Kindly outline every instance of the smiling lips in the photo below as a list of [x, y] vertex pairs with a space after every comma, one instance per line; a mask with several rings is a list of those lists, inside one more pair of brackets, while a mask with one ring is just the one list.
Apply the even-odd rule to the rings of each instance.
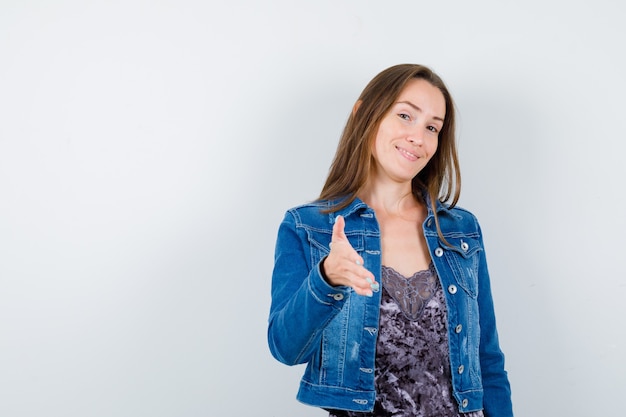
[[396, 146], [396, 149], [406, 158], [411, 161], [416, 161], [419, 157], [403, 148]]

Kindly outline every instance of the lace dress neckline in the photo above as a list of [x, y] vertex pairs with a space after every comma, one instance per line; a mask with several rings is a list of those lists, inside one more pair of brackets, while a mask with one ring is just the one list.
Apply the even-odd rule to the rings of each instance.
[[384, 265], [382, 267], [382, 281], [383, 287], [399, 306], [404, 316], [410, 320], [415, 321], [420, 317], [424, 310], [426, 305], [434, 295], [437, 289], [438, 281], [432, 262], [431, 262], [428, 269], [415, 272], [412, 276], [406, 277], [398, 272], [394, 268]]

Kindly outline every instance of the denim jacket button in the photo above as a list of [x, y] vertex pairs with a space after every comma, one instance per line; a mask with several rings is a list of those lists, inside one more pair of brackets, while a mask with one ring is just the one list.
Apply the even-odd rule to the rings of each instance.
[[458, 368], [458, 373], [461, 374], [464, 372], [464, 365], [460, 365]]
[[467, 242], [463, 242], [462, 240], [461, 245], [461, 249], [465, 252], [467, 252], [469, 248], [469, 246]]
[[443, 249], [441, 247], [437, 247], [434, 252], [435, 254], [435, 256], [440, 257], [443, 255]]
[[465, 408], [468, 406], [468, 401], [467, 399], [463, 399], [462, 402], [462, 407]]
[[457, 334], [461, 332], [463, 327], [461, 324], [459, 324], [455, 327], [455, 331]]
[[343, 294], [339, 293], [335, 294], [334, 293], [333, 297], [336, 301], [340, 301], [343, 300], [344, 297]]
[[451, 284], [448, 288], [448, 292], [451, 294], [455, 294], [457, 291], [457, 287], [455, 285]]

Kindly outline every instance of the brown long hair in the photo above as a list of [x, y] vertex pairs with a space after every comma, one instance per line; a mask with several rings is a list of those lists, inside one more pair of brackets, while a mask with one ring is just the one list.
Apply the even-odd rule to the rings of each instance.
[[445, 101], [446, 111], [444, 122], [438, 138], [438, 148], [430, 161], [412, 180], [412, 192], [419, 201], [424, 201], [423, 192], [427, 194], [433, 207], [438, 232], [442, 238], [437, 215], [434, 205], [437, 200], [454, 207], [459, 199], [461, 182], [455, 135], [455, 109], [453, 100], [442, 79], [429, 68], [421, 65], [413, 64], [400, 64], [383, 70], [368, 83], [358, 99], [359, 105], [350, 115], [344, 129], [333, 161], [319, 198], [329, 200], [342, 199], [328, 210], [334, 212], [349, 205], [365, 185], [369, 177], [373, 164], [372, 147], [381, 121], [393, 105], [409, 81], [413, 79], [424, 79], [442, 92]]

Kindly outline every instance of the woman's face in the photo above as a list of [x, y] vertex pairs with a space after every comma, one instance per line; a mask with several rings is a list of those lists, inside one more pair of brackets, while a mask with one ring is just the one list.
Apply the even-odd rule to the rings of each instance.
[[438, 136], [443, 125], [446, 112], [446, 106], [444, 97], [440, 90], [424, 79], [414, 79], [408, 83], [388, 112], [383, 118], [378, 129], [372, 152], [375, 162], [374, 176], [373, 180], [391, 181], [400, 183], [409, 182], [423, 169], [435, 153], [438, 146]]

